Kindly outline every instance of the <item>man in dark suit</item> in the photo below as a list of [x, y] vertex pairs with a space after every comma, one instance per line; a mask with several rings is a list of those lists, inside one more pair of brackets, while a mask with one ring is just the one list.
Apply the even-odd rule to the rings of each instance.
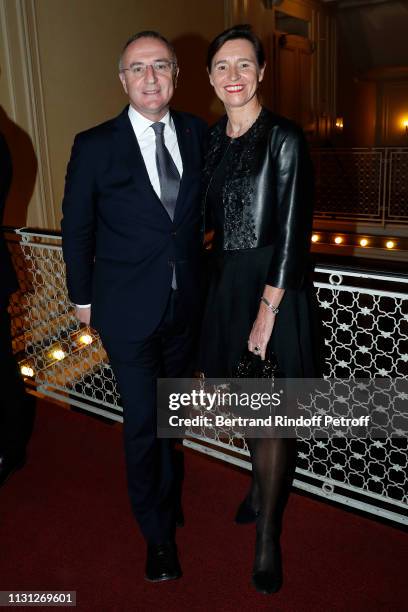
[[146, 578], [151, 581], [168, 580], [181, 576], [174, 539], [177, 505], [174, 454], [170, 440], [156, 439], [156, 380], [158, 376], [178, 377], [189, 376], [198, 301], [201, 218], [199, 196], [203, 141], [206, 130], [205, 122], [191, 115], [168, 110], [178, 75], [177, 62], [173, 47], [157, 32], [146, 31], [135, 35], [126, 44], [120, 59], [119, 76], [131, 104], [118, 117], [78, 135], [75, 140], [67, 172], [62, 225], [64, 258], [66, 263], [68, 292], [80, 321], [91, 324], [99, 332], [119, 385], [124, 413], [124, 437], [129, 491], [132, 508], [147, 543]]
[[[0, 385], [2, 397], [0, 404], [0, 486], [4, 484], [13, 473], [25, 464], [25, 448], [28, 441], [31, 417], [23, 383], [19, 375], [12, 349], [10, 323], [10, 319], [7, 309], [9, 302], [10, 295], [18, 289], [18, 282], [4, 236], [0, 230], [0, 365]], [[7, 198], [12, 180], [12, 161], [8, 146], [2, 134], [0, 132], [0, 226], [1, 226]]]

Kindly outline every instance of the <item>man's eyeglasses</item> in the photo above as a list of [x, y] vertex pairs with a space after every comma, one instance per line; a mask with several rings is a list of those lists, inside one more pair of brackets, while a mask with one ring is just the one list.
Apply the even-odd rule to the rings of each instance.
[[162, 75], [168, 75], [173, 69], [176, 65], [175, 61], [160, 60], [150, 64], [136, 63], [127, 68], [122, 68], [120, 72], [129, 71], [134, 77], [143, 77], [146, 72], [148, 67], [151, 66], [155, 73]]

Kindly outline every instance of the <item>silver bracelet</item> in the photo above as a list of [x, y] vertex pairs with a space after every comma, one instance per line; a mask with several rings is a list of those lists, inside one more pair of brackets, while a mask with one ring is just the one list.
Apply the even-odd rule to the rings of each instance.
[[260, 300], [263, 303], [267, 306], [267, 308], [271, 310], [274, 315], [278, 314], [279, 310], [279, 308], [270, 303], [263, 295]]

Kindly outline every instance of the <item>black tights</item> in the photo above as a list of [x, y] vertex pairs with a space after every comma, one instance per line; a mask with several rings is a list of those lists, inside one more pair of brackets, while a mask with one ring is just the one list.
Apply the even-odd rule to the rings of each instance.
[[276, 438], [260, 438], [258, 439], [247, 439], [252, 461], [252, 482], [250, 494], [250, 499], [252, 507], [259, 512], [257, 523], [257, 556], [256, 563], [261, 566], [269, 566], [274, 563], [270, 553], [271, 546], [279, 547], [279, 538], [281, 531], [283, 513], [286, 505], [294, 475], [296, 460], [296, 439]]

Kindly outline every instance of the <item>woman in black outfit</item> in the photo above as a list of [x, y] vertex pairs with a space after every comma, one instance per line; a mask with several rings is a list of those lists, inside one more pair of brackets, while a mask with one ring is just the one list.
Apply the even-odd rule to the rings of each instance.
[[[211, 84], [225, 106], [226, 114], [210, 131], [209, 146], [204, 173], [204, 192], [206, 224], [214, 229], [211, 277], [203, 325], [201, 348], [201, 368], [206, 377], [231, 377], [246, 347], [264, 360], [268, 345], [276, 355], [280, 371], [286, 378], [313, 377], [317, 375], [313, 327], [313, 289], [308, 277], [308, 256], [312, 223], [312, 171], [306, 142], [300, 129], [288, 120], [273, 114], [260, 104], [257, 93], [265, 68], [265, 56], [261, 43], [248, 26], [235, 26], [216, 37], [209, 47], [207, 65]], [[248, 439], [252, 462], [252, 481], [250, 491], [238, 509], [236, 523], [256, 522], [256, 544], [252, 581], [258, 592], [275, 593], [282, 584], [280, 538], [282, 517], [293, 476], [296, 457], [296, 439]]]

